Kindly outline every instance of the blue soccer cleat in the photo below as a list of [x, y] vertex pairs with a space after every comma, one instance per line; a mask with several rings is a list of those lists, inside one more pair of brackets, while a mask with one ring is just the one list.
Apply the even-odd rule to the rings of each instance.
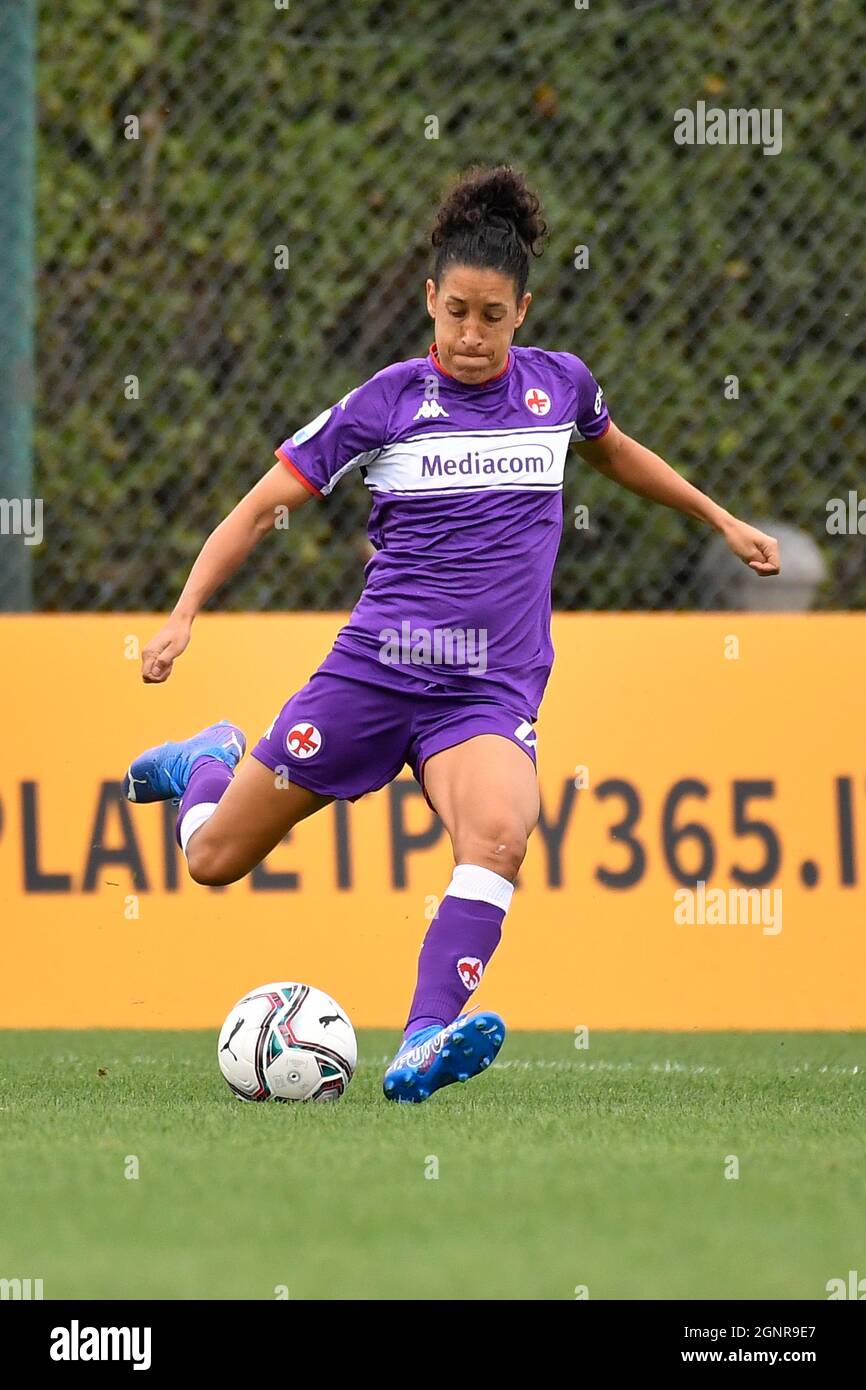
[[132, 762], [122, 782], [123, 795], [134, 803], [147, 803], [180, 798], [185, 790], [194, 762], [203, 757], [218, 758], [233, 770], [245, 752], [246, 740], [242, 730], [225, 719], [182, 741], [168, 742], [144, 752]]
[[438, 1028], [435, 1024], [411, 1034], [404, 1042], [385, 1073], [383, 1088], [386, 1098], [399, 1102], [418, 1103], [425, 1101], [436, 1091], [454, 1082], [464, 1082], [486, 1070], [496, 1057], [505, 1039], [506, 1027], [501, 1017], [495, 1013], [483, 1012], [474, 1017], [464, 1013], [446, 1028]]

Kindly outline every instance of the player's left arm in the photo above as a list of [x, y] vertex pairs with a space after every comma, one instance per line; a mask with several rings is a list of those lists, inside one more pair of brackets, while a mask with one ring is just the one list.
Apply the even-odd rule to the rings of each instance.
[[602, 437], [580, 441], [576, 446], [579, 453], [596, 470], [636, 494], [675, 509], [710, 525], [722, 535], [732, 551], [761, 577], [780, 573], [779, 549], [777, 540], [732, 515], [687, 481], [659, 456], [624, 433], [612, 421]]

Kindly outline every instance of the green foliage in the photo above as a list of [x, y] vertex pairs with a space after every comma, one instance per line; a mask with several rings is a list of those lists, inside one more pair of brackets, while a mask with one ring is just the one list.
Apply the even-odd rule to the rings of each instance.
[[[169, 608], [207, 532], [269, 465], [276, 443], [387, 362], [425, 353], [432, 336], [423, 301], [429, 225], [441, 187], [470, 159], [511, 159], [524, 167], [541, 190], [552, 235], [546, 256], [532, 269], [533, 307], [517, 341], [578, 352], [604, 384], [614, 418], [728, 508], [755, 521], [790, 519], [821, 542], [830, 569], [826, 605], [866, 605], [863, 537], [827, 537], [826, 502], [861, 484], [864, 349], [862, 107], [858, 97], [866, 18], [859, 4], [796, 0], [759, 7], [614, 3], [580, 12], [567, 5], [514, 0], [506, 7], [422, 6], [415, 0], [316, 0], [284, 10], [227, 0], [71, 2], [41, 9], [40, 68], [38, 487], [46, 505], [46, 544], [37, 552], [36, 591], [42, 608]], [[707, 537], [697, 524], [633, 498], [585, 469], [575, 454], [565, 489], [566, 533], [553, 589], [556, 607], [693, 606], [693, 563]], [[306, 506], [219, 597], [225, 607], [348, 607], [360, 593], [367, 492], [356, 478], [325, 503]], [[704, 99], [709, 105], [783, 108], [784, 149], [774, 158], [755, 147], [680, 147], [673, 142], [674, 111]], [[590, 505], [591, 532], [568, 530], [575, 503]], [[574, 269], [574, 246], [590, 246], [590, 270]], [[727, 375], [739, 377], [740, 400], [724, 399]], [[274, 269], [275, 247], [289, 247], [290, 269]], [[137, 376], [141, 399], [125, 399], [124, 379]], [[123, 136], [129, 114], [141, 122], [138, 140]], [[427, 116], [438, 116], [439, 139], [425, 139]]]

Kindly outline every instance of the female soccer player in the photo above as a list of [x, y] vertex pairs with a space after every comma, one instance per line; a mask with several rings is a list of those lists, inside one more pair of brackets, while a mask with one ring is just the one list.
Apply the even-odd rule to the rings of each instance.
[[368, 532], [376, 552], [365, 568], [365, 590], [320, 668], [287, 702], [236, 774], [246, 745], [242, 730], [224, 720], [185, 740], [147, 751], [132, 762], [123, 789], [134, 802], [181, 798], [176, 832], [195, 882], [224, 885], [247, 875], [295, 825], [337, 798], [353, 801], [388, 784], [407, 763], [452, 840], [455, 871], [421, 948], [416, 986], [401, 1045], [384, 1078], [387, 1098], [420, 1102], [444, 1085], [475, 1076], [491, 1064], [505, 1036], [500, 1016], [465, 1008], [500, 940], [502, 926], [539, 808], [534, 724], [552, 664], [550, 585], [562, 527], [562, 485], [570, 440], [591, 466], [635, 493], [698, 518], [721, 532], [733, 552], [761, 576], [779, 573], [777, 541], [729, 514], [610, 420], [601, 388], [583, 362], [573, 354], [511, 345], [531, 303], [527, 269], [546, 232], [538, 200], [517, 170], [501, 166], [468, 170], [444, 200], [431, 235], [436, 259], [425, 292], [436, 335], [427, 356], [395, 363], [378, 372], [279, 446], [278, 461], [206, 540], [170, 620], [142, 652], [143, 681], [163, 683], [187, 645], [195, 615], [273, 526], [276, 508], [296, 509], [358, 469], [373, 497]]

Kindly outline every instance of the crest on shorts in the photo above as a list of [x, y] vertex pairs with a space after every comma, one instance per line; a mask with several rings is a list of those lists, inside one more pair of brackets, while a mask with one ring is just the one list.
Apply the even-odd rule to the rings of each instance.
[[321, 732], [314, 724], [302, 720], [296, 722], [287, 732], [285, 741], [287, 750], [294, 757], [303, 760], [313, 757], [320, 751], [323, 741]]

